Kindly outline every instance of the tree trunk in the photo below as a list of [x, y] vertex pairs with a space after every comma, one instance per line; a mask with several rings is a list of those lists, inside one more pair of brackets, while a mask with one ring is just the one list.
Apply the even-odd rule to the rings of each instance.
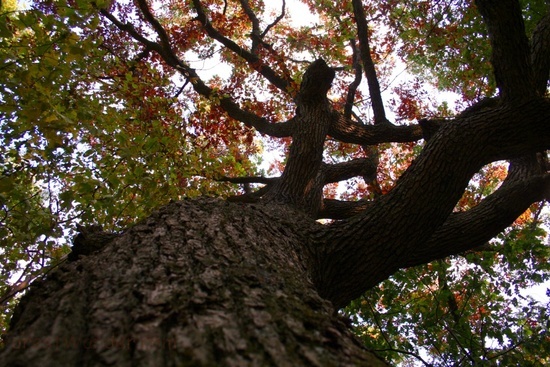
[[[550, 176], [536, 159], [536, 153], [550, 148], [550, 102], [541, 96], [547, 82], [548, 63], [532, 71], [527, 38], [521, 35], [523, 27], [518, 1], [476, 0], [477, 4], [489, 26], [496, 79], [501, 95], [498, 103], [477, 107], [443, 124], [424, 121], [416, 126], [396, 126], [387, 122], [381, 106], [375, 109], [375, 125], [362, 125], [336, 112], [326, 96], [336, 73], [322, 60], [314, 61], [307, 69], [295, 100], [297, 115], [285, 123], [274, 124], [239, 107], [229, 96], [219, 96], [174, 54], [167, 35], [141, 0], [143, 15], [155, 29], [162, 43], [150, 42], [134, 28], [122, 23], [105, 10], [100, 10], [113, 24], [159, 55], [193, 85], [194, 90], [205, 98], [216, 98], [229, 116], [272, 136], [292, 136], [292, 145], [283, 175], [256, 192], [251, 205], [208, 199], [172, 203], [118, 237], [97, 233], [83, 233], [67, 262], [33, 285], [16, 310], [0, 359], [1, 366], [84, 366], [101, 365], [134, 366], [381, 366], [386, 364], [361, 346], [335, 311], [403, 267], [421, 264], [480, 246], [506, 227], [535, 201], [550, 199]], [[373, 145], [383, 142], [410, 142], [426, 137], [426, 146], [389, 193], [374, 200], [347, 204], [323, 200], [322, 189], [325, 184], [348, 177], [376, 175], [376, 156], [332, 165], [322, 162], [326, 135], [345, 143]], [[452, 212], [472, 176], [485, 164], [502, 159], [511, 160], [510, 172], [504, 184], [474, 208], [463, 212]], [[200, 21], [209, 35], [253, 65], [258, 59], [212, 28], [199, 1], [193, 1]], [[534, 59], [545, 59], [549, 28], [540, 26], [533, 44]], [[371, 92], [379, 95], [368, 51], [368, 39], [362, 39], [362, 58]], [[281, 90], [289, 89], [288, 82], [263, 65], [259, 72]], [[343, 220], [322, 227], [313, 219], [328, 213]], [[355, 1], [357, 16], [362, 16]]]
[[311, 263], [313, 250], [307, 245], [310, 232], [319, 230], [315, 222], [302, 214], [277, 205], [243, 205], [210, 199], [172, 203], [93, 253], [68, 262], [51, 272], [45, 280], [35, 283], [22, 300], [12, 320], [11, 330], [0, 360], [2, 366], [183, 366], [382, 366], [386, 364], [373, 354], [365, 350], [335, 313], [330, 303], [318, 295], [310, 278], [307, 264]]

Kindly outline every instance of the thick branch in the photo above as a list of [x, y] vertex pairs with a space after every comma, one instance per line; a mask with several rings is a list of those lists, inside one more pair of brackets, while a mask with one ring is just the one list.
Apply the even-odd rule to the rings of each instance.
[[423, 133], [420, 125], [397, 126], [389, 123], [376, 125], [363, 125], [346, 118], [340, 114], [336, 114], [329, 131], [329, 135], [335, 139], [342, 142], [364, 145], [372, 145], [387, 142], [409, 142], [419, 140], [423, 138]]
[[239, 1], [243, 10], [251, 22], [252, 24], [252, 35], [256, 36], [255, 37], [251, 37], [253, 42], [253, 46], [251, 48], [253, 53], [256, 48], [255, 45], [258, 41], [259, 38], [261, 38], [260, 33], [260, 22], [256, 15], [250, 6], [249, 1], [247, 0], [241, 0]]
[[484, 244], [514, 222], [521, 214], [527, 210], [532, 203], [550, 198], [550, 175], [534, 177], [508, 185], [504, 185], [494, 193], [486, 198], [476, 207], [466, 212], [452, 214], [444, 225], [434, 233], [433, 237], [423, 246], [414, 251], [402, 267], [406, 267], [418, 265], [476, 248]]
[[352, 114], [352, 110], [355, 99], [355, 94], [361, 82], [362, 78], [362, 73], [361, 60], [354, 40], [350, 40], [350, 45], [352, 49], [353, 55], [353, 67], [355, 74], [354, 81], [350, 85], [348, 89], [344, 114], [345, 119], [351, 119]]
[[279, 123], [271, 123], [265, 118], [243, 109], [229, 97], [225, 96], [220, 99], [220, 105], [228, 114], [232, 118], [243, 123], [249, 127], [254, 127], [258, 132], [274, 137], [286, 137], [291, 136], [294, 125], [294, 119], [291, 119], [285, 122]]
[[527, 99], [535, 96], [536, 92], [533, 81], [529, 44], [525, 31], [519, 0], [476, 0], [476, 4], [487, 26], [492, 46], [492, 63], [496, 80], [502, 99], [506, 102], [516, 99], [517, 100]]
[[[422, 152], [401, 177], [394, 189], [374, 202], [364, 213], [332, 226], [319, 238], [319, 266], [313, 277], [322, 295], [334, 302], [337, 307], [344, 305], [407, 263], [411, 254], [424, 246], [448, 218], [473, 174], [486, 164], [495, 160], [524, 156], [550, 147], [550, 126], [547, 122], [550, 117], [550, 104], [544, 99], [535, 99], [520, 106], [501, 108], [492, 110], [442, 125], [440, 130], [427, 144]], [[520, 120], [522, 128], [517, 128]]]
[[368, 83], [369, 90], [373, 111], [375, 124], [387, 122], [380, 88], [373, 60], [372, 59], [368, 36], [368, 26], [362, 2], [361, 0], [353, 0], [354, 15], [357, 26], [357, 31], [360, 47], [360, 53], [363, 66]]
[[151, 12], [147, 3], [146, 0], [136, 0], [139, 8], [147, 22], [151, 25], [159, 37], [160, 41], [160, 44], [165, 51], [173, 54], [170, 44], [169, 37], [165, 30], [160, 23], [154, 16]]
[[541, 95], [546, 94], [550, 71], [550, 13], [548, 13], [540, 20], [532, 36], [531, 45], [532, 61], [534, 77], [537, 92]]

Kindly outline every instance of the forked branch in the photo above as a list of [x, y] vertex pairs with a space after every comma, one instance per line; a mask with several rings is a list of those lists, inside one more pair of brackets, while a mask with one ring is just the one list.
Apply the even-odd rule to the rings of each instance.
[[272, 84], [282, 91], [287, 92], [291, 90], [288, 80], [278, 75], [276, 71], [263, 62], [257, 55], [243, 48], [232, 40], [226, 37], [212, 25], [204, 9], [200, 0], [193, 0], [193, 4], [197, 13], [197, 18], [209, 36], [220, 43], [240, 57], [244, 59], [251, 67], [262, 75]]
[[422, 247], [418, 248], [407, 260], [404, 266], [414, 266], [438, 259], [468, 251], [484, 244], [514, 222], [514, 220], [527, 210], [532, 203], [550, 198], [550, 175], [546, 174], [531, 177], [527, 179], [505, 183], [496, 191], [475, 207], [465, 212], [451, 214], [447, 220]]
[[171, 47], [169, 37], [162, 26], [150, 11], [145, 0], [139, 0], [138, 4], [145, 18], [152, 26], [161, 42], [152, 41], [139, 32], [132, 24], [122, 22], [115, 16], [105, 9], [100, 9], [100, 13], [119, 29], [128, 34], [135, 40], [143, 45], [148, 49], [157, 52], [168, 66], [172, 67], [180, 73], [192, 86], [196, 93], [204, 97], [210, 99], [214, 98], [218, 100], [221, 107], [232, 118], [245, 124], [246, 126], [253, 127], [261, 133], [275, 137], [287, 137], [291, 135], [293, 121], [292, 119], [282, 123], [271, 123], [265, 118], [243, 109], [229, 96], [217, 92], [207, 85], [193, 69], [177, 56]]
[[375, 66], [371, 56], [371, 51], [369, 43], [368, 26], [362, 2], [361, 0], [353, 0], [354, 17], [357, 25], [357, 35], [359, 40], [360, 50], [360, 54], [368, 85], [374, 117], [375, 124], [388, 122], [386, 116], [379, 83], [376, 73]]

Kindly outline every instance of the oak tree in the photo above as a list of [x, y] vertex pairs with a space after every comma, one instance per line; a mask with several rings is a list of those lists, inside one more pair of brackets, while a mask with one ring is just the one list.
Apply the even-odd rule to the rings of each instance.
[[[386, 365], [381, 357], [408, 364], [410, 357], [426, 365], [473, 365], [487, 362], [545, 364], [550, 351], [544, 307], [517, 303], [519, 291], [509, 289], [547, 280], [549, 255], [541, 223], [550, 185], [545, 151], [550, 145], [550, 105], [546, 97], [550, 66], [550, 17], [545, 3], [513, 0], [441, 1], [303, 1], [312, 17], [308, 24], [297, 25], [285, 0], [276, 10], [261, 0], [156, 1], [35, 1], [27, 11], [2, 6], [0, 117], [2, 136], [0, 190], [3, 240], [2, 301], [16, 303], [15, 294], [26, 289], [11, 319], [0, 357], [3, 365], [274, 365], [279, 366]], [[461, 94], [458, 112], [432, 98], [433, 87]], [[259, 163], [277, 143], [286, 158], [266, 168]], [[400, 81], [389, 96], [396, 69], [406, 64], [411, 79]], [[200, 69], [197, 60], [215, 65], [213, 73]], [[72, 244], [60, 239], [73, 236]]]

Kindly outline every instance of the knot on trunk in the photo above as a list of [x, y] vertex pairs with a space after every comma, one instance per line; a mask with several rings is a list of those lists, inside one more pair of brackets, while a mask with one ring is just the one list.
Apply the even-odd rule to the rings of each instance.
[[72, 252], [68, 254], [68, 261], [75, 261], [82, 255], [86, 256], [98, 251], [114, 239], [120, 235], [117, 234], [103, 231], [102, 227], [98, 225], [81, 226], [77, 225], [77, 228], [79, 232], [73, 241]]

